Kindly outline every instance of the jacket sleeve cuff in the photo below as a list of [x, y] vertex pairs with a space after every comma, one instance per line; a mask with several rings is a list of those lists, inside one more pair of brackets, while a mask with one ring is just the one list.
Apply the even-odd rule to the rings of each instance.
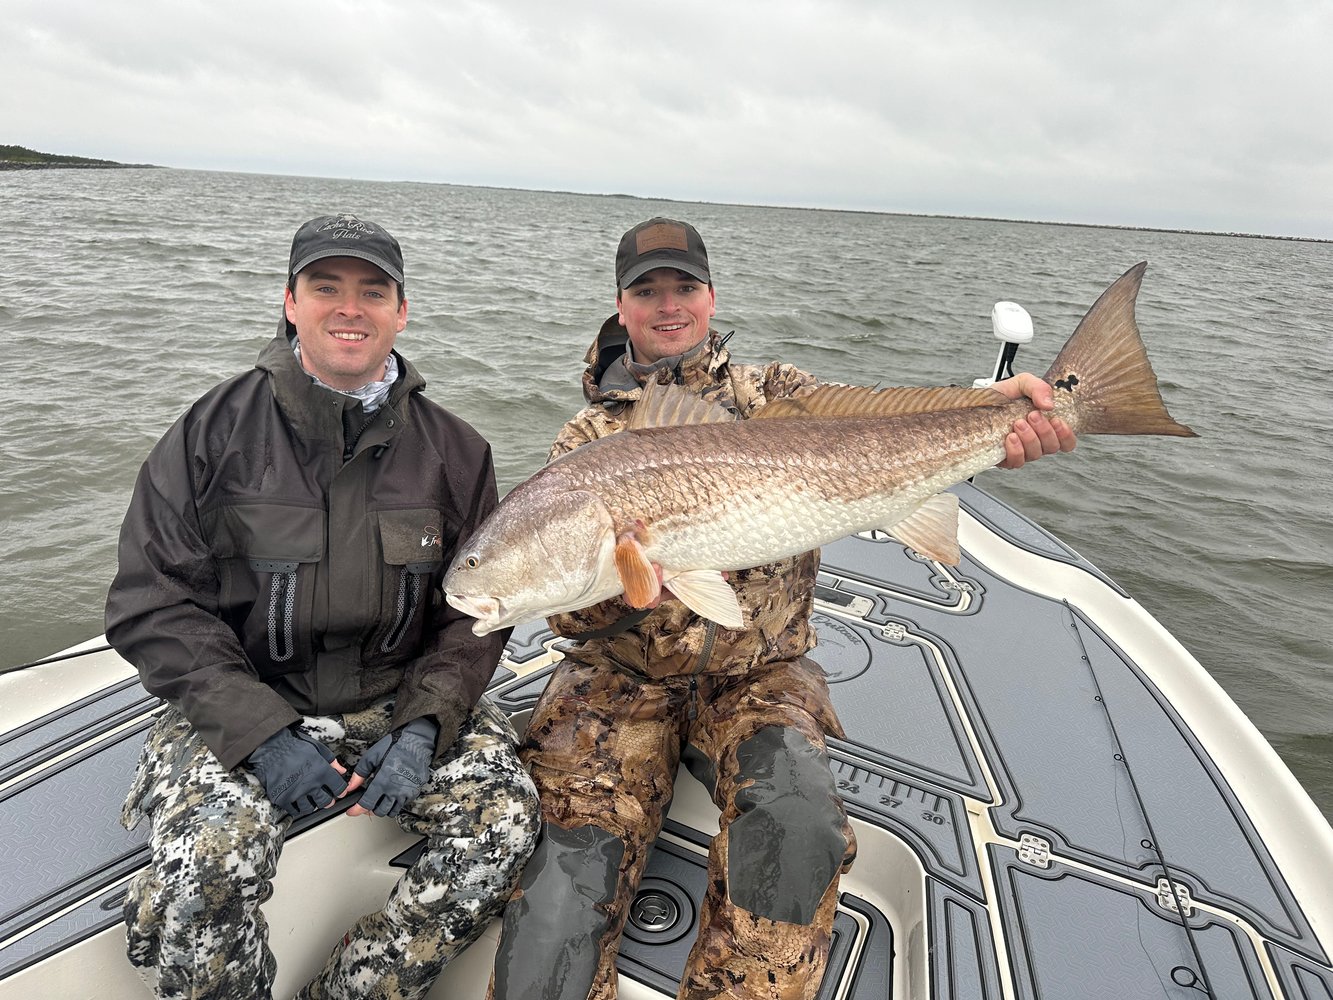
[[266, 739], [285, 727], [301, 720], [301, 715], [288, 706], [285, 711], [278, 709], [266, 714], [243, 732], [231, 732], [201, 733], [224, 768], [231, 770], [243, 763]]

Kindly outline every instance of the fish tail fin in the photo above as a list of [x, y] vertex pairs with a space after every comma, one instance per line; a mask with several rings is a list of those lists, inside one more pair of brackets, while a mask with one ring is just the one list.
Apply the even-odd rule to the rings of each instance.
[[1198, 434], [1174, 419], [1167, 410], [1135, 320], [1134, 306], [1147, 263], [1142, 262], [1129, 269], [1098, 298], [1061, 351], [1044, 377], [1055, 389], [1056, 411], [1078, 434], [1142, 434], [1193, 437]]

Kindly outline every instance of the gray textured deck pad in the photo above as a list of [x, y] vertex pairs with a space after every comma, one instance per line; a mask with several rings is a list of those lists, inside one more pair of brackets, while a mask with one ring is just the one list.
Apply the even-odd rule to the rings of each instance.
[[[544, 642], [552, 638], [553, 634], [544, 621], [539, 621], [519, 626], [514, 628], [506, 645], [506, 654], [510, 660], [516, 663], [523, 663], [542, 652], [544, 648]], [[513, 673], [500, 668], [491, 684], [503, 683], [502, 672], [512, 679]]]
[[1080, 566], [1093, 573], [1113, 587], [1117, 586], [1062, 541], [997, 498], [966, 482], [950, 488], [967, 511], [1001, 537], [1020, 547], [1054, 560]]
[[1315, 964], [1280, 947], [1270, 945], [1269, 953], [1285, 993], [1294, 1000], [1333, 1000], [1333, 969]]
[[[1011, 956], [1011, 969], [1019, 998], [1077, 997], [1083, 1000], [1173, 1000], [1198, 993], [1231, 1000], [1271, 997], [1260, 963], [1243, 933], [1228, 921], [1216, 920], [1196, 909], [1188, 936], [1178, 917], [1135, 888], [1057, 864], [1041, 872], [1017, 860], [1014, 851], [996, 847], [991, 854], [999, 877], [1001, 909], [1012, 954], [1017, 941], [1023, 946]], [[1207, 974], [1207, 993], [1200, 963]]]
[[[884, 534], [875, 531], [872, 537], [860, 537], [843, 539], [823, 548], [821, 566], [834, 567], [843, 573], [861, 579], [865, 585], [848, 584], [843, 589], [872, 597], [882, 592], [883, 586], [879, 581], [892, 580], [896, 592], [929, 603], [951, 608], [956, 607], [959, 601], [958, 594], [942, 588], [931, 564], [908, 553], [901, 544]], [[872, 612], [868, 617], [873, 621], [884, 621], [884, 615]]]
[[843, 798], [850, 815], [890, 829], [912, 844], [927, 870], [933, 875], [969, 892], [978, 900], [986, 898], [973, 845], [969, 836], [965, 801], [956, 794], [944, 793], [927, 782], [917, 781], [894, 773], [892, 768], [868, 765], [843, 749], [844, 745], [836, 743], [831, 747], [831, 767], [839, 793]]
[[[943, 676], [930, 655], [917, 642], [905, 641], [874, 626], [863, 626], [816, 613], [813, 619], [821, 641], [812, 655], [826, 671], [841, 721], [858, 756], [867, 761], [910, 762], [912, 774], [927, 778], [940, 788], [961, 790], [979, 799], [989, 798], [976, 757], [967, 741], [962, 720], [946, 688]], [[873, 669], [848, 670], [863, 657], [868, 668], [873, 661]]]
[[123, 886], [104, 891], [21, 938], [0, 951], [0, 979], [63, 949], [87, 936], [122, 922], [121, 907], [125, 895]]
[[[119, 823], [120, 811], [149, 722], [141, 726], [100, 743], [94, 751], [77, 760], [48, 770], [0, 796], [0, 814], [6, 842], [0, 857], [0, 885], [6, 887], [0, 909], [0, 940], [108, 886], [134, 870], [146, 860], [147, 825], [128, 833]], [[119, 917], [117, 909], [108, 913], [95, 904], [81, 906], [52, 925], [0, 952], [0, 976], [52, 944]]]
[[[887, 774], [905, 774], [925, 792], [979, 794], [966, 787], [978, 773], [942, 673], [951, 676], [1002, 799], [992, 813], [998, 831], [1015, 840], [1029, 833], [1050, 841], [1052, 852], [1152, 884], [1161, 873], [1157, 849], [1195, 897], [1247, 915], [1266, 934], [1313, 958], [1327, 962], [1292, 896], [1227, 785], [1175, 713], [1137, 667], [1069, 607], [1016, 588], [965, 557], [953, 580], [939, 581], [942, 597], [961, 589], [971, 597], [967, 612], [919, 599], [919, 578], [932, 572], [928, 565], [908, 569], [915, 579], [899, 594], [896, 583], [879, 587], [875, 598], [889, 634], [879, 624], [842, 622], [832, 645], [836, 662], [848, 627], [873, 651], [874, 668], [844, 680], [831, 671], [833, 697], [849, 737], [848, 748]], [[845, 540], [824, 549], [825, 577], [852, 572], [863, 590], [867, 560], [885, 548], [873, 541]]]
[[93, 694], [47, 717], [0, 735], [0, 780], [6, 780], [21, 770], [27, 770], [60, 753], [71, 745], [86, 741], [91, 733], [107, 729], [154, 706], [158, 701], [145, 692], [135, 679], [129, 679]]
[[[124, 878], [148, 862], [146, 821], [131, 833], [120, 827], [119, 816], [151, 718], [111, 736], [101, 735], [151, 710], [159, 703], [132, 680], [114, 684], [41, 720], [0, 735], [0, 777], [38, 768], [34, 775], [0, 794], [0, 830], [4, 830], [0, 854], [0, 941], [46, 920], [50, 921], [0, 950], [0, 979], [52, 952], [120, 921]], [[289, 832], [289, 838], [332, 818], [356, 801], [349, 797], [340, 808], [297, 819]], [[499, 667], [492, 682], [498, 687], [513, 680], [513, 672]], [[47, 767], [44, 763], [81, 744], [85, 748]]]
[[929, 880], [929, 925], [932, 929], [932, 945], [929, 951], [932, 982], [932, 996], [957, 1000], [1000, 1000], [1002, 993], [988, 913], [984, 906], [934, 880]]

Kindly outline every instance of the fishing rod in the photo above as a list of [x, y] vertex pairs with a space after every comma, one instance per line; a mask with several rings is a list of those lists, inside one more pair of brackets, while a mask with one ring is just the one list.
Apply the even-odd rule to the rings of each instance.
[[1177, 913], [1198, 971], [1178, 964], [1171, 969], [1171, 978], [1176, 985], [1197, 990], [1212, 1000], [1217, 996], [1211, 985], [1194, 930], [1190, 925], [1186, 912], [1186, 902], [1178, 892], [1175, 871], [1167, 861], [1164, 848], [1157, 834], [1114, 720], [1109, 703], [1106, 698], [1084, 641], [1078, 618], [1067, 598], [1063, 602], [1070, 617], [1070, 624], [1080, 648], [1082, 661], [1086, 664], [1095, 694], [1095, 698], [1106, 718], [1115, 752], [1115, 759], [1123, 768], [1136, 804], [1148, 833], [1148, 840], [1141, 842], [1142, 847], [1152, 850], [1167, 882], [1167, 891]]
[[107, 651], [112, 648], [108, 643], [80, 649], [75, 651], [58, 654], [21, 664], [0, 667], [0, 675], [6, 674], [61, 661], [88, 654]]

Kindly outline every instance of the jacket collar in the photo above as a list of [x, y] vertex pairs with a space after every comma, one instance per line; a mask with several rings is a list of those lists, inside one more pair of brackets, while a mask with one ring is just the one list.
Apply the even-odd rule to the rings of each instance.
[[[268, 374], [274, 398], [286, 418], [301, 436], [313, 439], [324, 438], [342, 439], [342, 412], [344, 408], [360, 406], [359, 400], [315, 384], [296, 358], [284, 324], [280, 324], [278, 334], [262, 349], [255, 366]], [[409, 408], [405, 405], [411, 394], [425, 389], [425, 380], [410, 362], [395, 351], [399, 367], [399, 376], [380, 412], [390, 414], [400, 428], [408, 416]]]
[[724, 338], [711, 329], [704, 340], [680, 356], [665, 359], [648, 366], [636, 364], [629, 360], [629, 338], [616, 313], [612, 314], [603, 324], [585, 356], [587, 367], [582, 378], [584, 395], [589, 403], [601, 405], [624, 403], [638, 398], [642, 385], [652, 372], [671, 370], [676, 381], [686, 383], [705, 377], [716, 382], [718, 371], [729, 362], [729, 353], [723, 345], [730, 335]]

